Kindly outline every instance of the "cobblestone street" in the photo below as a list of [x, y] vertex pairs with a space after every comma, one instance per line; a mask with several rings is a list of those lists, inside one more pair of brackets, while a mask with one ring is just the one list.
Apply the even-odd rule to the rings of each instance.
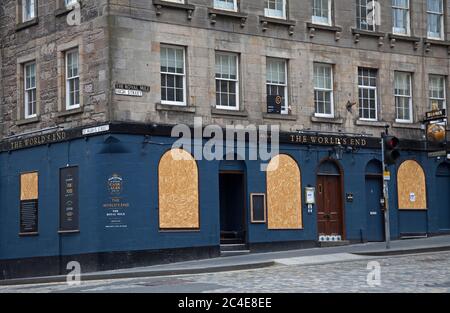
[[[315, 265], [298, 265], [293, 258], [291, 265], [277, 265], [262, 269], [205, 274], [112, 280], [92, 281], [83, 282], [78, 286], [71, 286], [61, 283], [34, 285], [8, 286], [0, 286], [0, 292], [148, 292], [215, 292], [226, 293], [265, 292], [269, 293], [282, 292], [450, 292], [450, 252], [422, 254], [394, 257], [359, 259], [352, 261]], [[366, 268], [369, 261], [378, 261], [381, 267], [381, 285], [370, 287], [367, 282], [367, 276], [371, 271]]]

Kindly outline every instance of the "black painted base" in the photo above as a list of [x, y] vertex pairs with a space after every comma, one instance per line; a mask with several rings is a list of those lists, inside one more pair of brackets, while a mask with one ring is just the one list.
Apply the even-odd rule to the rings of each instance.
[[249, 243], [248, 246], [249, 250], [254, 253], [272, 252], [277, 251], [293, 250], [300, 249], [305, 249], [318, 247], [317, 242], [315, 241], [282, 241], [284, 242], [254, 243]]
[[211, 258], [220, 256], [220, 246], [209, 246], [207, 247], [199, 247], [141, 251], [107, 252], [83, 254], [78, 255], [38, 257], [20, 259], [0, 260], [0, 280], [8, 279], [34, 277], [61, 275], [66, 274], [71, 271], [66, 269], [67, 264], [71, 261], [76, 261], [80, 263], [82, 273], [120, 269], [169, 263], [201, 259]]

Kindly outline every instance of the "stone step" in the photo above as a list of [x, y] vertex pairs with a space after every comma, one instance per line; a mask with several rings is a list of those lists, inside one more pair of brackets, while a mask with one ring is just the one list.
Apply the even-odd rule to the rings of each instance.
[[246, 255], [250, 253], [250, 250], [234, 250], [230, 251], [221, 251], [221, 257], [228, 257], [233, 256]]
[[342, 240], [340, 241], [318, 241], [319, 248], [320, 247], [332, 247], [345, 246], [350, 244], [350, 241], [346, 240]]
[[247, 245], [245, 244], [240, 243], [238, 244], [221, 244], [220, 246], [220, 250], [223, 251], [238, 251], [247, 250]]

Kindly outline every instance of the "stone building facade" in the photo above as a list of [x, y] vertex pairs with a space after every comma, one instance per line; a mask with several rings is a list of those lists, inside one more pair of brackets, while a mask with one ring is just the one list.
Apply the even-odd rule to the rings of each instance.
[[[422, 122], [433, 103], [444, 109], [447, 105], [450, 45], [449, 0], [374, 1], [349, 0], [81, 0], [79, 7], [70, 0], [31, 1], [1, 0], [0, 13], [0, 278], [61, 273], [66, 261], [79, 260], [86, 271], [218, 255], [224, 243], [238, 243], [251, 250], [314, 246], [325, 238], [352, 242], [384, 240], [384, 214], [380, 204], [382, 177], [380, 135], [389, 124], [389, 132], [401, 138], [401, 159], [391, 169], [389, 209], [391, 237], [438, 234], [450, 232], [450, 164], [445, 157], [428, 158]], [[269, 160], [196, 160], [184, 150], [188, 163], [179, 164], [166, 155], [177, 138], [171, 137], [172, 125], [183, 124], [193, 128], [195, 117], [201, 117], [204, 125], [268, 125], [281, 127], [280, 152]], [[273, 172], [260, 171], [261, 165], [277, 160], [282, 166]]]

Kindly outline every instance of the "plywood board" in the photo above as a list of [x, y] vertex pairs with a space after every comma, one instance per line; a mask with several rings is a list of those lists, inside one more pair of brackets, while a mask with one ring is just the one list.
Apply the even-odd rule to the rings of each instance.
[[267, 189], [268, 229], [302, 229], [301, 179], [300, 170], [295, 160], [288, 155], [280, 154], [272, 159], [268, 166], [267, 175]]
[[21, 174], [20, 179], [20, 200], [33, 200], [38, 199], [38, 174], [37, 172], [33, 172], [31, 173], [27, 173]]
[[162, 157], [159, 164], [159, 223], [161, 229], [188, 229], [199, 228], [199, 206], [198, 183], [198, 170], [196, 162], [189, 153], [181, 149], [174, 149], [165, 153]]
[[415, 161], [411, 160], [407, 160], [400, 165], [397, 176], [398, 200], [398, 209], [419, 210], [427, 209], [426, 188], [426, 183], [424, 171], [420, 165]]

